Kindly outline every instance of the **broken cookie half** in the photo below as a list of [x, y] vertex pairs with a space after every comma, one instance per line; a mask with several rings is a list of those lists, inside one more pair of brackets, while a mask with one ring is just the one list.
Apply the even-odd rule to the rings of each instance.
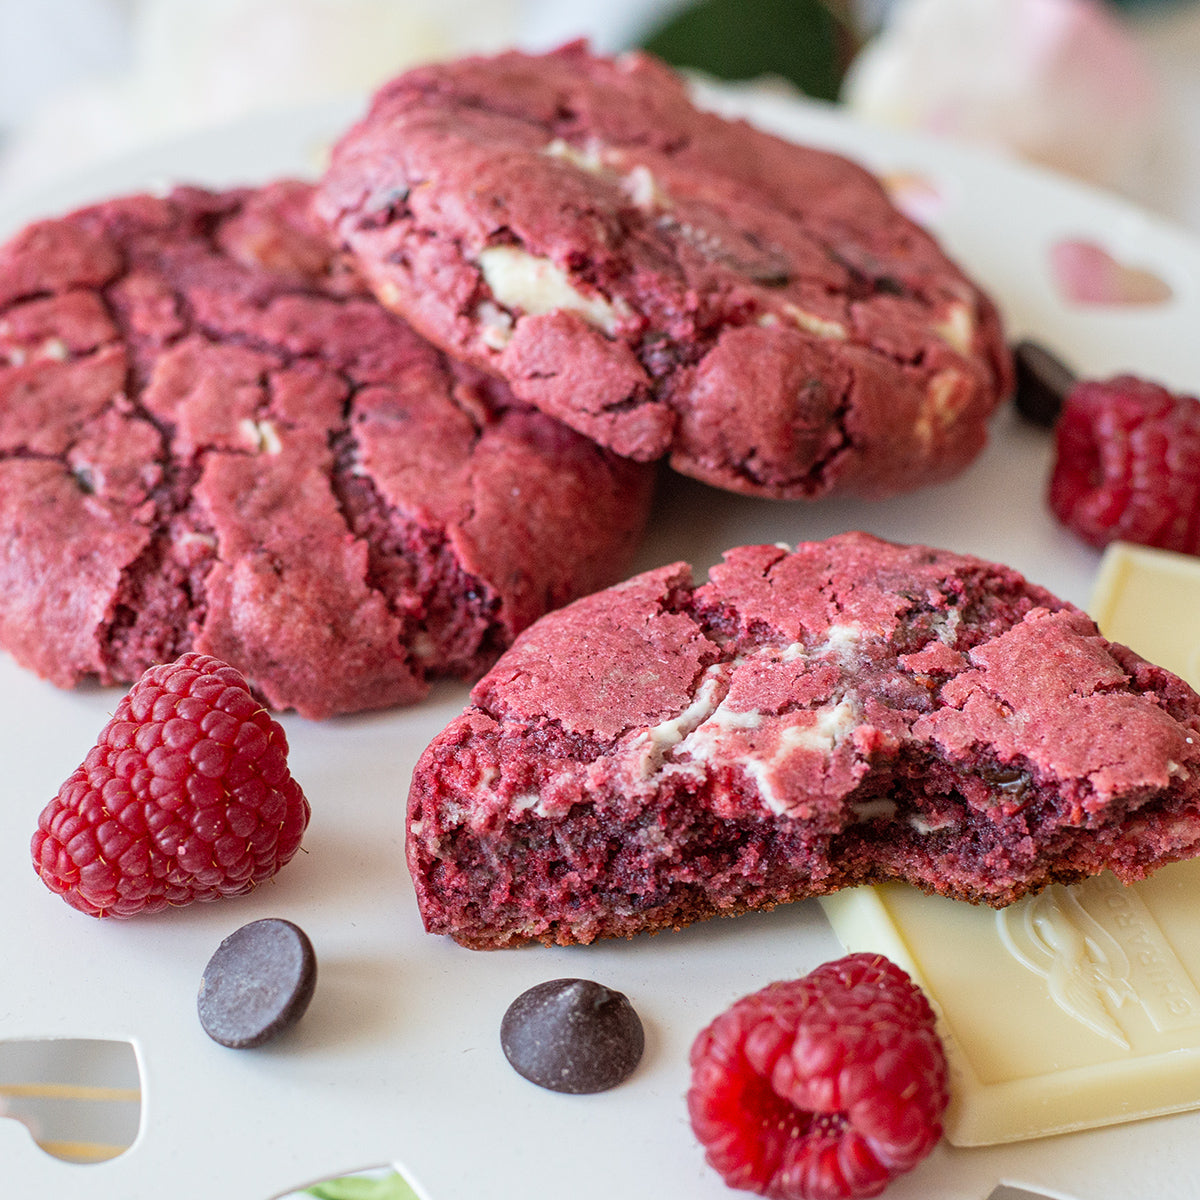
[[928, 891], [1001, 908], [1032, 890], [1110, 870], [1126, 882], [1200, 850], [1200, 697], [1181, 679], [1102, 637], [1089, 616], [1003, 566], [968, 556], [851, 533], [795, 548], [764, 545], [732, 549], [699, 587], [684, 563], [650, 571], [544, 617], [526, 632], [474, 689], [471, 706], [428, 746], [414, 773], [408, 812], [408, 861], [426, 928], [478, 949], [534, 941], [565, 944], [681, 926], [714, 915], [732, 915], [867, 882], [899, 878]]

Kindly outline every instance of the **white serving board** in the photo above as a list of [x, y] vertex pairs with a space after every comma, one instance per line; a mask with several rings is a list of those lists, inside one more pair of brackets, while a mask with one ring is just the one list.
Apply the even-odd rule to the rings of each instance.
[[[143, 1085], [142, 1129], [130, 1150], [102, 1164], [67, 1164], [39, 1150], [22, 1124], [0, 1119], [0, 1156], [7, 1195], [91, 1199], [270, 1200], [317, 1180], [383, 1163], [400, 1164], [426, 1199], [727, 1200], [732, 1194], [705, 1165], [686, 1118], [687, 1051], [697, 1031], [734, 999], [773, 980], [801, 974], [841, 952], [816, 902], [650, 938], [583, 948], [474, 953], [423, 933], [403, 861], [403, 812], [410, 771], [422, 748], [465, 703], [466, 688], [446, 688], [421, 707], [317, 724], [288, 716], [292, 767], [314, 806], [304, 851], [275, 881], [248, 897], [124, 922], [93, 921], [46, 891], [30, 867], [28, 845], [39, 811], [89, 748], [120, 694], [113, 691], [58, 692], [0, 656], [0, 914], [0, 1039], [113, 1038], [135, 1048]], [[841, 149], [884, 173], [917, 173], [943, 198], [932, 224], [950, 250], [999, 300], [1013, 337], [1034, 335], [1092, 375], [1133, 368], [1186, 391], [1200, 390], [1200, 244], [1122, 202], [979, 152], [862, 128], [832, 109], [759, 93], [715, 92], [708, 99], [788, 136]], [[855, 528], [1002, 560], [1071, 601], [1087, 604], [1100, 557], [1057, 526], [1042, 504], [1050, 438], [1002, 412], [987, 452], [957, 481], [889, 502], [779, 503], [738, 498], [675, 478], [664, 488], [638, 568], [686, 558], [702, 572], [735, 543], [807, 540]], [[1200, 1112], [1022, 1144], [969, 1151], [942, 1146], [917, 1171], [889, 1188], [889, 1200], [984, 1200], [998, 1183], [1024, 1184], [1070, 1200], [1192, 1200], [1200, 1161]], [[590, 977], [627, 993], [647, 1026], [646, 1058], [631, 1080], [605, 1095], [569, 1098], [537, 1089], [510, 1070], [499, 1049], [498, 1026], [507, 1004], [529, 985], [565, 974]], [[358, 111], [354, 104], [277, 115], [148, 151], [0, 212], [0, 233], [87, 201], [172, 181], [226, 185], [317, 171], [324, 148]], [[277, 1043], [253, 1052], [228, 1051], [207, 1040], [195, 1018], [195, 993], [204, 964], [223, 937], [247, 921], [276, 914], [298, 922], [312, 937], [320, 965], [316, 996], [303, 1023]], [[1156, 271], [1174, 288], [1172, 301], [1144, 309], [1068, 307], [1057, 295], [1048, 269], [1047, 248], [1063, 236], [1097, 239], [1121, 260]]]

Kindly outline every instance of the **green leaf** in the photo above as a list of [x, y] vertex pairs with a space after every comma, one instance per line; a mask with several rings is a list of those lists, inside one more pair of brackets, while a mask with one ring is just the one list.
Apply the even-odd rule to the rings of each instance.
[[691, 68], [725, 80], [749, 80], [766, 74], [785, 78], [812, 97], [835, 100], [853, 48], [854, 39], [849, 26], [832, 12], [829, 0], [695, 0], [643, 37], [641, 46], [679, 68]]
[[393, 1171], [384, 1176], [369, 1177], [360, 1175], [343, 1177], [324, 1181], [306, 1189], [303, 1194], [321, 1200], [418, 1200], [416, 1193], [401, 1175]]

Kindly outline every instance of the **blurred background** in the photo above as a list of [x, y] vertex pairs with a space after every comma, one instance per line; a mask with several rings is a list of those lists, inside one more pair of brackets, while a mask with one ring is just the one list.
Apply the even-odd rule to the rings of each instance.
[[0, 205], [140, 147], [269, 110], [365, 94], [389, 76], [420, 61], [517, 45], [539, 50], [581, 35], [606, 52], [646, 45], [676, 64], [712, 75], [800, 91], [820, 102], [842, 105], [861, 119], [982, 143], [1119, 192], [1200, 232], [1200, 2], [1113, 0], [35, 0], [0, 0]]

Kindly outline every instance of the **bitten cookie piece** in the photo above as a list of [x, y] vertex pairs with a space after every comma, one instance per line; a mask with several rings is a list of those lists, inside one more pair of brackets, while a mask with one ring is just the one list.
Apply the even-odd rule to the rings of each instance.
[[450, 361], [376, 301], [311, 216], [311, 186], [283, 181], [259, 191], [178, 190], [165, 198], [134, 195], [33, 225], [0, 250], [0, 648], [59, 686], [133, 681], [149, 666], [193, 649], [234, 664], [268, 703], [313, 717], [415, 701], [435, 676], [478, 676], [519, 631], [549, 608], [621, 578], [645, 521], [651, 490], [649, 469], [621, 460], [513, 397], [499, 381]]
[[1200, 853], [1200, 697], [1182, 680], [1101, 637], [1089, 617], [1003, 566], [921, 546], [901, 546], [856, 532], [797, 547], [755, 546], [733, 549], [698, 588], [685, 564], [661, 568], [575, 603], [533, 625], [475, 688], [472, 705], [427, 748], [415, 771], [408, 807], [408, 861], [426, 928], [478, 949], [536, 940], [563, 944], [679, 926], [866, 883], [899, 878], [928, 891], [1000, 907], [1052, 882], [1070, 882], [1107, 869], [1130, 881], [1167, 862]]
[[694, 107], [681, 79], [642, 53], [607, 60], [574, 43], [546, 56], [511, 53], [416, 68], [381, 89], [364, 119], [340, 140], [320, 186], [318, 204], [383, 300], [450, 352], [506, 378], [517, 395], [621, 454], [646, 461], [668, 456], [675, 469], [722, 488], [772, 497], [805, 498], [841, 491], [880, 497], [949, 478], [965, 468], [984, 444], [987, 418], [1011, 386], [1011, 364], [994, 307], [927, 235], [898, 212], [873, 176], [840, 156], [797, 145]]

